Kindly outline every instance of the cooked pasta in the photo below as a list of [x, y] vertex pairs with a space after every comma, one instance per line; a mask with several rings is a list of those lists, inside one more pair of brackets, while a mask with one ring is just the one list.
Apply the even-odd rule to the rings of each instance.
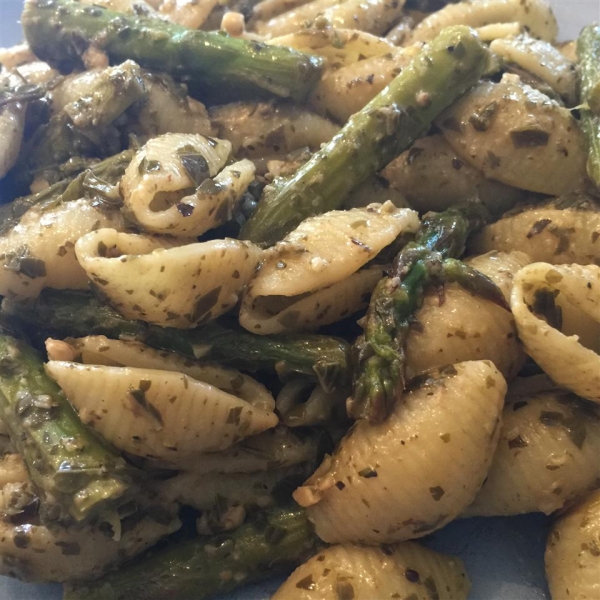
[[600, 569], [600, 490], [591, 493], [580, 503], [572, 507], [565, 513], [558, 517], [548, 537], [545, 558], [546, 573], [551, 594], [553, 600], [568, 597], [574, 600], [591, 600], [597, 597], [600, 592], [600, 581], [597, 574]]
[[231, 142], [233, 151], [236, 156], [250, 158], [285, 154], [306, 147], [314, 151], [318, 149], [322, 143], [328, 142], [338, 131], [338, 127], [330, 121], [311, 112], [289, 104], [259, 103], [240, 103], [217, 106], [210, 111], [211, 118], [217, 129], [219, 137]]
[[2, 267], [0, 274], [0, 295], [16, 298], [35, 298], [45, 286], [60, 289], [81, 289], [87, 287], [88, 280], [85, 272], [76, 260], [75, 244], [82, 235], [101, 227], [111, 227], [121, 231], [124, 227], [123, 220], [118, 211], [106, 211], [94, 201], [82, 198], [69, 203], [60, 203], [54, 207], [32, 207], [21, 219], [17, 226], [0, 236], [0, 252]]
[[[0, 50], [0, 574], [63, 585], [65, 600], [153, 600], [218, 597], [248, 583], [295, 570], [272, 597], [276, 600], [467, 600], [471, 586], [460, 558], [436, 553], [440, 541], [456, 545], [460, 522], [431, 538], [453, 520], [542, 513], [555, 519], [545, 557], [552, 600], [598, 600], [600, 430], [600, 26], [589, 25], [576, 40], [557, 41], [559, 26], [547, 0], [24, 0], [23, 44]], [[506, 581], [489, 577], [472, 588], [482, 598], [506, 592]]]
[[49, 361], [46, 366], [48, 374], [56, 380], [78, 412], [80, 419], [119, 449], [138, 456], [161, 459], [176, 464], [181, 464], [198, 454], [228, 448], [244, 437], [255, 434], [275, 426], [278, 420], [273, 412], [258, 405], [181, 373], [156, 369], [86, 365], [64, 361]]
[[471, 516], [504, 516], [529, 512], [542, 512], [549, 514], [580, 497], [596, 485], [600, 472], [600, 413], [584, 401], [564, 391], [555, 391], [524, 395], [511, 395], [509, 389], [509, 401], [505, 406], [499, 444], [486, 480], [474, 501], [465, 514]]
[[255, 166], [247, 159], [225, 166], [231, 152], [231, 142], [197, 135], [168, 134], [150, 140], [136, 155], [129, 166], [121, 182], [121, 188], [124, 198], [125, 209], [147, 231], [185, 237], [196, 236], [231, 219], [233, 210], [254, 177]]
[[258, 266], [261, 256], [260, 248], [250, 243], [229, 239], [164, 248], [163, 243], [140, 235], [119, 233], [112, 229], [102, 229], [79, 238], [76, 247], [76, 254], [80, 264], [99, 289], [122, 314], [130, 318], [142, 318], [147, 321], [170, 327], [189, 328], [217, 317], [233, 307]]
[[523, 191], [485, 178], [482, 172], [461, 159], [442, 135], [436, 134], [420, 139], [407, 150], [393, 161], [383, 170], [382, 174], [392, 187], [405, 195], [411, 207], [423, 212], [444, 210], [453, 205], [463, 202], [465, 198], [478, 198], [488, 206], [493, 213], [498, 214], [510, 209], [518, 200], [523, 199]]
[[[522, 365], [525, 358], [520, 345], [514, 320], [511, 312], [486, 299], [477, 296], [452, 283], [444, 288], [442, 299], [434, 290], [425, 296], [423, 305], [415, 314], [416, 324], [412, 327], [406, 343], [406, 367], [409, 378], [433, 368], [468, 360], [490, 359], [508, 381], [515, 377]], [[514, 253], [510, 255], [498, 255], [490, 254], [476, 257], [470, 261], [471, 265], [492, 279], [502, 290], [505, 296], [509, 298], [513, 275], [530, 261], [524, 253]]]
[[161, 518], [153, 518], [147, 514], [143, 518], [124, 524], [120, 531], [108, 531], [97, 526], [88, 526], [79, 529], [45, 526], [37, 516], [31, 516], [31, 509], [39, 500], [34, 496], [29, 476], [20, 456], [15, 454], [6, 456], [0, 461], [1, 511], [5, 516], [0, 521], [0, 574], [7, 575], [30, 581], [46, 581], [61, 582], [66, 580], [98, 577], [109, 568], [139, 554], [165, 536], [178, 530], [181, 525], [173, 503], [164, 505], [164, 512]]
[[558, 32], [558, 25], [549, 5], [542, 0], [482, 0], [478, 1], [466, 1], [450, 4], [421, 21], [415, 28], [411, 41], [427, 41], [432, 39], [445, 27], [458, 24], [464, 24], [474, 27], [481, 27], [489, 24], [517, 22], [522, 26], [530, 31], [533, 36], [551, 42], [555, 40]]
[[432, 551], [413, 542], [407, 542], [391, 546], [376, 547], [344, 546], [332, 546], [321, 551], [297, 569], [273, 596], [273, 600], [286, 600], [293, 598], [300, 600], [337, 600], [341, 598], [411, 598], [415, 600], [428, 600], [435, 597], [451, 600], [466, 600], [470, 587], [470, 583], [460, 559]]
[[545, 263], [533, 263], [519, 271], [515, 278], [511, 299], [511, 306], [520, 336], [526, 351], [557, 384], [591, 401], [600, 403], [600, 267], [593, 265], [552, 265]]
[[585, 168], [586, 154], [584, 137], [570, 112], [542, 93], [523, 83], [516, 76], [505, 75], [500, 83], [485, 82], [478, 85], [439, 117], [438, 122], [446, 139], [463, 160], [482, 171], [485, 176], [519, 188], [549, 195], [563, 194], [579, 189], [585, 180]]
[[590, 197], [578, 194], [538, 205], [529, 206], [506, 215], [494, 223], [486, 226], [473, 240], [472, 247], [473, 252], [486, 252], [492, 250], [508, 252], [515, 250], [527, 253], [534, 262], [543, 262], [555, 264], [598, 264], [600, 260], [600, 212], [595, 201]]
[[420, 386], [406, 394], [387, 421], [379, 425], [371, 425], [364, 421], [358, 422], [340, 443], [334, 455], [326, 459], [312, 477], [293, 494], [296, 501], [305, 506], [320, 538], [327, 542], [388, 543], [421, 537], [438, 529], [454, 518], [470, 504], [486, 475], [498, 440], [506, 384], [501, 374], [488, 360], [461, 363], [424, 377]]

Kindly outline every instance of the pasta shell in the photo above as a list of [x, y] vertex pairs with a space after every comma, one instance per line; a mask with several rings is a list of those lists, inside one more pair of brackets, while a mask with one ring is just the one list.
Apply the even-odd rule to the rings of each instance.
[[600, 596], [600, 514], [600, 489], [593, 492], [583, 501], [558, 518], [548, 538], [545, 556], [546, 575], [553, 600], [568, 598], [574, 600], [594, 600]]
[[593, 265], [584, 266], [574, 265], [552, 265], [545, 263], [534, 263], [520, 270], [515, 278], [511, 299], [511, 306], [520, 336], [526, 351], [550, 377], [555, 383], [591, 401], [600, 402], [600, 267]]
[[[577, 121], [567, 109], [537, 90], [520, 82], [519, 78], [511, 75], [505, 75], [500, 83], [483, 82], [476, 86], [440, 115], [436, 121], [446, 139], [462, 159], [481, 171], [487, 177], [518, 188], [549, 195], [565, 194], [585, 186], [587, 156], [585, 139]], [[475, 6], [486, 2], [469, 4]]]
[[[70, 356], [66, 360], [73, 360], [79, 355], [82, 363], [87, 364], [152, 369], [178, 372], [189, 376], [198, 381], [203, 382], [248, 402], [263, 410], [272, 411], [275, 406], [274, 398], [264, 386], [252, 378], [236, 370], [193, 360], [173, 352], [161, 351], [139, 342], [108, 339], [104, 336], [90, 336], [69, 341]], [[62, 351], [56, 352], [56, 345], [62, 345], [66, 343], [48, 339], [46, 344], [49, 360], [65, 360], [62, 356]]]
[[212, 108], [210, 114], [221, 138], [229, 140], [232, 144], [234, 154], [239, 157], [256, 157], [276, 154], [283, 155], [298, 149], [307, 147], [315, 152], [322, 144], [331, 140], [339, 128], [329, 120], [300, 107], [286, 104], [239, 102]]
[[403, 396], [386, 422], [375, 426], [363, 421], [357, 422], [340, 444], [332, 457], [328, 458], [308, 481], [293, 494], [296, 501], [305, 506], [320, 538], [327, 542], [388, 543], [421, 537], [438, 529], [453, 519], [472, 502], [486, 475], [498, 440], [506, 383], [497, 369], [488, 361], [463, 362], [440, 372], [432, 372], [419, 387]]
[[[409, 378], [433, 368], [468, 360], [490, 359], [508, 380], [514, 378], [523, 364], [525, 357], [519, 343], [514, 319], [510, 312], [487, 299], [474, 295], [455, 284], [445, 286], [442, 304], [436, 292], [432, 291], [425, 295], [423, 305], [414, 315], [418, 325], [413, 327], [409, 333], [406, 344], [406, 371]], [[489, 254], [468, 260], [471, 266], [481, 271], [499, 285], [505, 296], [509, 298], [513, 275], [530, 260], [522, 253], [510, 255]]]
[[592, 203], [588, 209], [564, 208], [550, 206], [539, 206], [507, 216], [485, 227], [473, 240], [470, 250], [479, 253], [495, 250], [507, 252], [518, 250], [527, 253], [534, 262], [544, 262], [554, 264], [567, 264], [574, 263], [581, 264], [600, 263], [600, 211]]
[[82, 421], [90, 426], [117, 448], [138, 456], [163, 459], [177, 464], [203, 452], [218, 451], [229, 447], [244, 437], [269, 429], [277, 424], [277, 417], [273, 412], [254, 406], [250, 403], [208, 384], [194, 380], [186, 375], [169, 371], [122, 367], [92, 366], [60, 361], [50, 361], [46, 366], [47, 373], [56, 380], [78, 412]]
[[290, 297], [319, 289], [345, 279], [368, 262], [402, 233], [415, 233], [420, 225], [417, 212], [407, 209], [398, 209], [390, 201], [381, 205], [372, 204], [367, 207], [343, 211], [332, 211], [307, 219], [270, 250], [248, 293], [253, 297], [276, 295]]
[[311, 293], [291, 297], [281, 296], [255, 296], [250, 292], [244, 296], [239, 315], [240, 324], [247, 330], [260, 335], [265, 335], [297, 330], [314, 330], [322, 326], [336, 322], [367, 307], [371, 293], [379, 280], [383, 277], [383, 268], [371, 268], [359, 271], [351, 275], [346, 279]]
[[[110, 229], [103, 229], [84, 236], [75, 244], [78, 261], [107, 299], [127, 318], [140, 319], [163, 326], [189, 328], [212, 319], [226, 312], [236, 304], [243, 290], [254, 274], [261, 258], [262, 251], [251, 243], [230, 239], [218, 240], [170, 248], [153, 249], [146, 237], [133, 234], [122, 234]], [[112, 249], [108, 257], [104, 248]]]
[[336, 600], [345, 599], [366, 600], [377, 598], [404, 598], [414, 600], [430, 600], [437, 597], [446, 600], [466, 600], [471, 586], [461, 559], [439, 553], [412, 542], [405, 542], [397, 545], [379, 547], [343, 546], [334, 546], [324, 549], [295, 570], [274, 595], [271, 600]]
[[[36, 498], [31, 494], [33, 489], [21, 455], [7, 455], [0, 463], [0, 499], [3, 503], [3, 509], [10, 515], [18, 514], [18, 524], [5, 520], [0, 520], [0, 574], [34, 582], [62, 582], [68, 580], [97, 578], [109, 568], [140, 553], [163, 537], [178, 530], [181, 524], [176, 514], [176, 504], [163, 502], [160, 521], [138, 512], [132, 523], [124, 521], [119, 540], [108, 531], [96, 526], [87, 526], [80, 528], [48, 527], [40, 523], [37, 516], [29, 516], [15, 508], [15, 497], [32, 501]], [[24, 486], [17, 490], [16, 485]]]
[[558, 26], [550, 5], [543, 0], [482, 0], [474, 2], [464, 1], [457, 4], [449, 4], [442, 9], [431, 14], [418, 24], [415, 28], [411, 41], [431, 41], [443, 28], [454, 25], [467, 25], [471, 27], [479, 27], [490, 24], [518, 22], [522, 27], [527, 29], [535, 37], [551, 42], [555, 40], [558, 32]]
[[469, 198], [477, 197], [495, 214], [501, 214], [513, 206], [525, 194], [521, 191], [497, 182], [485, 179], [483, 173], [461, 159], [442, 135], [437, 134], [419, 139], [407, 150], [391, 162], [382, 172], [382, 176], [389, 182], [390, 186], [405, 195], [411, 207], [421, 212], [444, 210]]
[[512, 396], [504, 411], [500, 440], [487, 479], [472, 505], [465, 511], [465, 516], [503, 516], [539, 511], [549, 514], [585, 493], [595, 485], [600, 474], [600, 414], [584, 401], [564, 391]]
[[126, 210], [146, 231], [181, 236], [197, 236], [231, 219], [233, 209], [254, 178], [255, 167], [249, 160], [243, 160], [223, 168], [231, 152], [231, 142], [189, 134], [167, 134], [152, 139], [136, 154], [122, 178], [121, 185]]
[[83, 289], [87, 287], [87, 276], [76, 260], [74, 248], [75, 242], [83, 235], [99, 227], [123, 228], [123, 219], [118, 211], [107, 212], [95, 206], [92, 200], [80, 199], [42, 210], [34, 207], [27, 212], [16, 227], [0, 237], [0, 295], [15, 298], [36, 298], [44, 287], [59, 289]]

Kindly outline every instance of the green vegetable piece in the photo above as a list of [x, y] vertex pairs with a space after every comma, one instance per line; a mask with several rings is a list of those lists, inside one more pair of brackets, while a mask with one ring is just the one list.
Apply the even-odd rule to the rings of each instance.
[[193, 30], [165, 21], [141, 16], [120, 14], [100, 7], [81, 4], [72, 0], [28, 0], [22, 18], [26, 39], [37, 56], [64, 71], [70, 71], [82, 64], [81, 56], [91, 44], [106, 52], [113, 63], [131, 59], [147, 69], [166, 72], [188, 85], [190, 91], [204, 99], [210, 97], [221, 102], [244, 97], [274, 95], [299, 101], [303, 101], [320, 78], [323, 62], [320, 58], [308, 55], [286, 48], [267, 45], [253, 41], [230, 37], [224, 33]]
[[426, 133], [435, 117], [477, 82], [487, 67], [489, 53], [479, 41], [475, 32], [466, 27], [452, 27], [444, 30], [381, 92], [360, 111], [353, 115], [340, 132], [289, 179], [278, 180], [265, 191], [255, 213], [242, 229], [241, 237], [257, 243], [272, 245], [280, 240], [306, 218], [340, 208], [348, 194], [405, 150], [418, 138]]
[[353, 394], [348, 406], [350, 415], [355, 419], [364, 418], [375, 423], [385, 420], [392, 410], [396, 399], [404, 389], [405, 344], [413, 315], [421, 306], [425, 289], [432, 285], [441, 288], [445, 283], [457, 282], [468, 290], [505, 307], [506, 303], [500, 291], [489, 278], [454, 258], [463, 254], [468, 234], [483, 224], [483, 214], [476, 204], [448, 210], [438, 214], [426, 216], [416, 240], [408, 244], [400, 251], [388, 276], [380, 281], [373, 292], [364, 325], [364, 333], [357, 340], [353, 348], [354, 378]]
[[14, 337], [3, 325], [0, 329], [0, 416], [7, 427], [12, 440], [24, 460], [33, 481], [48, 504], [58, 506], [61, 519], [71, 517], [77, 521], [115, 509], [133, 487], [125, 462], [116, 454], [105, 446], [84, 426], [56, 383], [46, 375], [41, 358], [25, 342]]
[[70, 336], [103, 335], [115, 339], [135, 339], [154, 347], [177, 352], [187, 356], [217, 361], [223, 364], [246, 370], [275, 370], [282, 375], [293, 373], [307, 375], [317, 379], [327, 391], [349, 382], [348, 359], [348, 344], [343, 340], [328, 336], [308, 334], [300, 334], [281, 336], [258, 336], [247, 332], [237, 325], [228, 325], [212, 322], [193, 330], [164, 328], [126, 319], [111, 307], [101, 302], [92, 295], [84, 292], [62, 291], [47, 289], [32, 303], [27, 305], [5, 299], [3, 303], [3, 310], [18, 318], [27, 327], [65, 337]]
[[577, 50], [579, 58], [579, 69], [581, 80], [581, 126], [586, 137], [588, 145], [588, 153], [587, 170], [590, 178], [597, 188], [600, 188], [600, 27], [596, 25], [591, 25], [583, 29], [577, 41]]
[[271, 509], [258, 515], [232, 532], [214, 537], [193, 539], [153, 552], [106, 576], [97, 583], [68, 586], [65, 591], [64, 600], [162, 600], [166, 598], [192, 598], [199, 600], [219, 592], [228, 592], [242, 585], [271, 577], [298, 564], [317, 548], [320, 543], [307, 519], [303, 509], [296, 506]]

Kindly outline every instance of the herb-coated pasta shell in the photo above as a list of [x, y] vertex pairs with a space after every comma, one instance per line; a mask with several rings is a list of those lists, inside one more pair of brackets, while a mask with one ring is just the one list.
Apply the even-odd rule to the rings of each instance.
[[349, 545], [332, 546], [323, 550], [296, 569], [273, 596], [272, 600], [335, 600], [350, 598], [364, 600], [376, 598], [405, 598], [413, 600], [430, 600], [437, 597], [446, 600], [466, 600], [471, 585], [461, 560], [455, 557], [439, 553], [412, 542], [405, 542], [400, 544], [378, 547], [365, 547]]
[[388, 543], [421, 537], [445, 525], [463, 511], [472, 501], [486, 476], [498, 440], [506, 383], [499, 371], [488, 360], [461, 363], [423, 377], [421, 385], [399, 398], [389, 420], [374, 426], [365, 421], [358, 421], [341, 442], [332, 457], [327, 458], [311, 478], [293, 494], [296, 500], [305, 507], [319, 537], [327, 542]]

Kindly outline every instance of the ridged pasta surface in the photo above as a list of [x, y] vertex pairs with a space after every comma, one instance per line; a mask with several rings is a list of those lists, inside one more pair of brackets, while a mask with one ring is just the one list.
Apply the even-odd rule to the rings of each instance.
[[453, 519], [471, 503], [486, 476], [498, 439], [506, 384], [501, 374], [488, 360], [461, 363], [447, 368], [441, 373], [432, 372], [418, 388], [405, 394], [398, 402], [391, 416], [382, 424], [372, 425], [364, 421], [357, 422], [339, 445], [336, 451], [294, 495], [296, 501], [305, 506], [319, 536], [327, 542], [387, 543], [421, 537], [441, 527]]

